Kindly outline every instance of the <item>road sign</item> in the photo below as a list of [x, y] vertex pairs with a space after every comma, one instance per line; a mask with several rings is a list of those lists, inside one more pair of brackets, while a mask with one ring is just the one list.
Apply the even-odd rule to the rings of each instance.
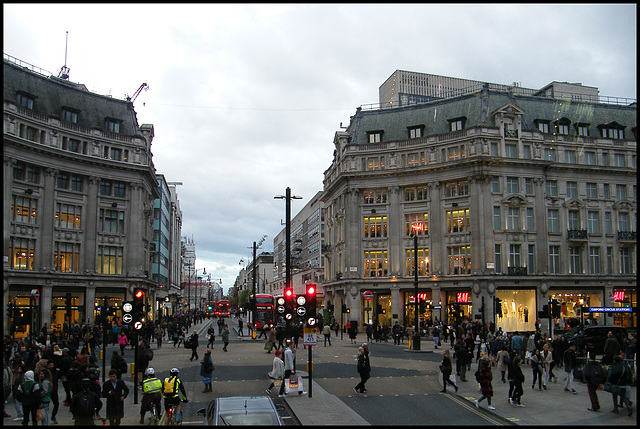
[[368, 301], [369, 301], [373, 298], [374, 294], [370, 291], [365, 291], [363, 294], [363, 298]]
[[138, 321], [137, 320], [134, 324], [134, 329], [138, 330], [142, 329], [142, 322]]
[[133, 307], [132, 303], [130, 302], [124, 302], [122, 306], [122, 308], [125, 313], [129, 313], [132, 311]]
[[36, 300], [38, 300], [40, 295], [40, 293], [38, 289], [32, 289], [31, 292], [31, 296]]
[[122, 319], [125, 324], [128, 324], [132, 322], [133, 318], [133, 316], [129, 313], [125, 313], [122, 317]]
[[306, 314], [306, 310], [305, 307], [297, 307], [296, 311], [298, 315], [302, 317], [303, 316]]
[[317, 344], [317, 336], [318, 328], [303, 328], [303, 345], [308, 346], [316, 346]]

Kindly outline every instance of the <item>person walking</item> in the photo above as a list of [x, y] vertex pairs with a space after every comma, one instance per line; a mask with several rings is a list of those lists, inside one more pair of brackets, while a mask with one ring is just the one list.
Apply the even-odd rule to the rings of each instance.
[[207, 331], [207, 335], [208, 339], [207, 348], [212, 348], [215, 340], [215, 328], [213, 324], [210, 324]]
[[576, 346], [573, 342], [569, 347], [564, 353], [563, 356], [564, 370], [567, 374], [564, 388], [564, 391], [570, 391], [574, 394], [578, 394], [577, 393], [573, 386], [574, 374], [574, 370], [577, 366], [576, 354], [575, 352]]
[[[541, 391], [542, 389], [542, 382], [543, 368], [544, 364], [541, 359], [540, 350], [536, 349], [535, 348], [530, 358], [530, 362], [533, 373], [532, 389], [535, 389], [536, 379], [538, 382], [538, 390]], [[547, 389], [546, 384], [544, 386], [545, 390]]]
[[124, 332], [125, 331], [121, 331], [119, 336], [118, 339], [118, 343], [120, 347], [120, 352], [123, 357], [124, 355], [125, 346], [129, 344], [129, 341], [127, 337]]
[[266, 390], [267, 395], [271, 395], [271, 390], [275, 385], [275, 381], [278, 380], [282, 381], [284, 379], [285, 371], [284, 361], [282, 359], [282, 354], [283, 354], [281, 350], [275, 350], [275, 356], [273, 362], [272, 371], [268, 373], [268, 377], [273, 380], [269, 386]]
[[273, 325], [269, 331], [269, 332], [265, 346], [265, 349], [267, 349], [267, 353], [271, 353], [271, 351], [275, 346], [277, 334], [276, 330], [274, 326]]
[[212, 380], [211, 380], [214, 367], [211, 356], [211, 350], [207, 348], [204, 353], [204, 357], [201, 363], [200, 371], [200, 375], [205, 386], [205, 387], [202, 393], [211, 392], [212, 390]]
[[480, 402], [487, 398], [488, 409], [495, 410], [495, 408], [491, 404], [491, 400], [493, 395], [492, 382], [493, 376], [491, 370], [491, 364], [488, 358], [481, 358], [479, 361], [478, 369], [475, 374], [476, 380], [480, 385], [480, 388], [482, 395], [479, 399], [475, 400], [475, 404], [478, 409]]
[[7, 400], [11, 394], [12, 388], [13, 375], [9, 363], [5, 354], [3, 361], [3, 402], [2, 404], [3, 416], [4, 419], [12, 416], [6, 412], [5, 407]]
[[357, 360], [357, 369], [360, 376], [361, 380], [354, 388], [355, 394], [361, 393], [366, 396], [367, 390], [365, 386], [366, 381], [370, 378], [371, 369], [370, 364], [369, 352], [367, 343], [365, 343], [359, 348], [359, 352]]
[[[612, 385], [613, 389], [611, 390], [614, 407], [614, 409], [610, 411], [613, 413], [619, 413], [618, 397], [619, 395], [621, 400], [626, 406], [628, 411], [628, 415], [632, 416], [631, 402], [629, 398], [630, 394], [630, 387], [632, 374], [629, 367], [620, 355], [615, 355], [613, 358], [613, 363], [610, 367], [607, 375], [606, 382]], [[27, 413], [25, 409], [25, 419]]]
[[286, 348], [284, 354], [284, 371], [283, 382], [280, 389], [279, 393], [279, 397], [283, 397], [284, 395], [285, 384], [290, 376], [291, 374], [295, 374], [294, 360], [295, 358], [295, 350], [294, 352], [295, 343], [289, 340]]
[[443, 376], [443, 389], [440, 393], [446, 393], [446, 387], [447, 383], [451, 384], [454, 388], [457, 393], [458, 389], [457, 386], [450, 378], [452, 371], [452, 363], [449, 350], [445, 349], [443, 353], [443, 358], [442, 362], [440, 366], [440, 370]]
[[503, 345], [498, 352], [496, 356], [497, 362], [497, 369], [501, 374], [501, 382], [506, 383], [505, 375], [508, 368], [508, 364], [510, 363], [509, 354], [505, 347]]
[[607, 332], [607, 338], [604, 343], [603, 352], [604, 354], [602, 360], [602, 365], [611, 365], [613, 362], [613, 357], [620, 354], [621, 350], [621, 346], [617, 339], [614, 335], [612, 331]]
[[222, 331], [222, 339], [224, 344], [223, 351], [228, 352], [227, 347], [229, 343], [229, 338], [230, 332], [227, 324], [225, 324]]
[[440, 332], [437, 325], [434, 325], [432, 332], [434, 347], [436, 349], [437, 349], [439, 344], [440, 338]]
[[595, 360], [596, 356], [594, 352], [590, 351], [588, 356], [588, 360], [583, 368], [583, 372], [587, 387], [591, 405], [588, 409], [590, 411], [598, 411], [600, 407], [597, 391], [600, 384], [604, 383], [606, 378], [606, 373], [602, 365]]
[[29, 418], [31, 417], [34, 426], [37, 425], [36, 415], [41, 403], [41, 389], [39, 383], [34, 378], [34, 372], [30, 370], [24, 373], [24, 381], [18, 386], [17, 399], [22, 403], [23, 417], [23, 425], [27, 426], [29, 422]]
[[193, 359], [198, 360], [199, 358], [197, 351], [198, 343], [198, 335], [196, 330], [194, 330], [192, 335], [189, 337], [188, 341], [188, 345], [192, 352], [191, 356], [189, 360], [192, 361]]
[[105, 381], [102, 386], [102, 397], [106, 398], [106, 417], [109, 419], [110, 425], [120, 425], [120, 421], [124, 416], [124, 399], [129, 395], [129, 389], [123, 380], [117, 378], [118, 370], [112, 368], [109, 372], [109, 380]]
[[71, 411], [76, 426], [95, 426], [94, 420], [98, 413], [102, 407], [102, 403], [98, 395], [90, 389], [91, 381], [88, 377], [81, 380], [81, 391], [74, 395], [70, 407], [70, 413]]
[[329, 325], [327, 324], [325, 324], [323, 328], [324, 342], [324, 347], [328, 346], [327, 345], [327, 342], [329, 342], [329, 346], [331, 346], [331, 330]]
[[525, 407], [521, 402], [521, 398], [523, 394], [523, 384], [525, 380], [525, 377], [522, 371], [521, 366], [522, 361], [516, 352], [512, 360], [513, 363], [510, 369], [510, 381], [513, 380], [513, 394], [511, 398], [510, 403], [517, 405], [519, 407]]
[[39, 382], [41, 390], [41, 403], [40, 408], [44, 409], [45, 413], [45, 419], [42, 424], [45, 426], [49, 426], [50, 416], [50, 406], [52, 389], [51, 372], [46, 368], [44, 368], [39, 371]]
[[239, 315], [238, 318], [238, 334], [241, 338], [242, 337], [244, 336], [243, 331], [243, 321], [241, 317]]
[[541, 359], [543, 363], [544, 372], [543, 375], [543, 384], [546, 390], [547, 381], [551, 381], [554, 376], [552, 372], [553, 356], [551, 349], [551, 344], [547, 342], [544, 344], [543, 349], [541, 353]]
[[127, 364], [125, 360], [116, 350], [112, 350], [111, 367], [110, 369], [115, 369], [117, 372], [117, 378], [120, 379], [122, 378], [122, 374], [126, 374], [127, 370]]

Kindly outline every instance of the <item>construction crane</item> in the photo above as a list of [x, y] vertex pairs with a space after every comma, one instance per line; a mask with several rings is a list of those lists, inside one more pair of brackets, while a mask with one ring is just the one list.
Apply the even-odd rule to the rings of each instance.
[[146, 83], [142, 83], [140, 86], [131, 97], [127, 96], [127, 101], [129, 101], [133, 103], [138, 96], [142, 91], [143, 90], [148, 90], [149, 88], [148, 84], [145, 82]]

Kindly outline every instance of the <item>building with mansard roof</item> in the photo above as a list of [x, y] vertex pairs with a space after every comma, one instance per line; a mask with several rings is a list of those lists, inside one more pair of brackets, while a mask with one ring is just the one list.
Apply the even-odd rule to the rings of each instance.
[[[450, 92], [435, 94], [409, 87], [381, 90], [380, 107], [373, 109], [358, 108], [346, 128], [334, 134], [334, 159], [324, 175], [325, 245], [325, 307], [333, 305], [336, 319], [362, 323], [414, 325], [416, 306], [421, 324], [433, 321], [480, 321], [507, 331], [533, 331], [538, 319], [543, 332], [582, 323], [615, 324], [637, 327], [629, 308], [637, 308], [637, 102], [599, 96], [596, 88], [556, 81], [539, 90], [484, 83], [458, 86], [452, 77], [440, 83], [452, 82]], [[614, 313], [595, 312], [596, 307], [621, 307]], [[392, 103], [398, 92], [416, 95]], [[364, 291], [371, 292], [371, 300], [363, 298]], [[342, 316], [343, 303], [351, 312]], [[418, 274], [416, 303], [416, 268]]]
[[[3, 232], [3, 303], [13, 305], [12, 312], [4, 314], [5, 333], [24, 338], [32, 328], [39, 330], [43, 323], [59, 332], [65, 324], [81, 322], [93, 323], [105, 302], [110, 309], [117, 309], [114, 319], [121, 317], [120, 307], [138, 287], [146, 290], [149, 303], [153, 302], [159, 281], [152, 278], [152, 256], [154, 216], [154, 200], [160, 196], [150, 149], [155, 130], [152, 124], [138, 125], [133, 103], [90, 92], [84, 86], [53, 75], [5, 54], [4, 58], [3, 113], [4, 201]], [[37, 300], [31, 298], [34, 289], [39, 296]]]

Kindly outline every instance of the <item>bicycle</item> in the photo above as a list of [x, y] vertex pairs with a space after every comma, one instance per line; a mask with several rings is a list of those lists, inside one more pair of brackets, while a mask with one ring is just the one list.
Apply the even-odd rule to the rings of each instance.
[[[168, 410], [167, 413], [167, 425], [182, 425], [183, 420], [183, 416], [184, 410], [181, 409], [179, 417], [180, 418], [176, 418], [175, 414], [176, 414], [175, 410], [176, 406], [175, 405], [171, 405]], [[188, 403], [188, 400], [184, 400], [181, 402], [185, 403]]]
[[148, 418], [148, 424], [157, 426], [161, 419], [161, 415], [159, 415], [158, 411], [155, 404], [152, 403], [150, 414]]

